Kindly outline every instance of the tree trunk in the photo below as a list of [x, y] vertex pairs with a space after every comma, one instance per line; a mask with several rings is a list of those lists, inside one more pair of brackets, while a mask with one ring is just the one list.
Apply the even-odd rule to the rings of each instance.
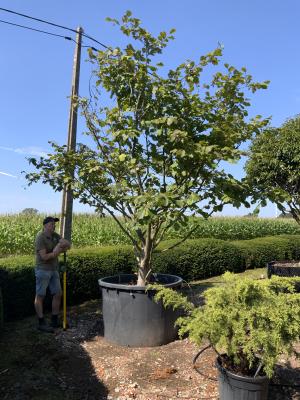
[[149, 224], [146, 230], [145, 235], [143, 238], [143, 244], [141, 249], [135, 248], [135, 252], [137, 256], [138, 265], [139, 265], [138, 273], [137, 286], [145, 286], [150, 277], [151, 267], [151, 260], [154, 247], [154, 239], [155, 235], [153, 234], [151, 224]]
[[149, 280], [150, 276], [151, 266], [152, 246], [148, 246], [146, 245], [145, 247], [137, 258], [139, 266], [138, 271], [137, 287], [138, 286], [146, 286], [147, 280]]
[[150, 271], [151, 270], [150, 263], [150, 259], [145, 257], [139, 262], [138, 276], [137, 283], [138, 286], [145, 286], [147, 282], [147, 279], [149, 279]]

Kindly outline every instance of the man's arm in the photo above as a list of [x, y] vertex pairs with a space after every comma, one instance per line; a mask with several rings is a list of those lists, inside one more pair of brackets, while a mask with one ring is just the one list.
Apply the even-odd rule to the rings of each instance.
[[45, 261], [56, 258], [62, 251], [56, 246], [51, 253], [47, 253], [46, 250], [47, 249], [43, 249], [39, 250], [39, 254], [41, 257], [43, 261]]

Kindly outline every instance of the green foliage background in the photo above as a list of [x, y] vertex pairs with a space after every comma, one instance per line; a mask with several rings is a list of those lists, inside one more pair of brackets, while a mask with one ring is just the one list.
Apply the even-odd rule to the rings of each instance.
[[300, 145], [300, 114], [288, 119], [280, 128], [272, 128], [268, 127], [260, 134], [255, 137], [250, 148], [249, 157], [245, 167], [247, 174], [246, 179], [251, 188], [254, 200], [260, 200], [264, 205], [267, 199], [277, 204], [277, 207], [282, 211], [291, 213], [292, 217], [300, 224], [300, 178], [299, 174], [300, 164], [300, 155], [299, 151]]
[[[275, 238], [269, 237], [251, 240], [230, 242], [217, 239], [208, 238], [189, 240], [179, 246], [165, 252], [164, 251], [174, 240], [163, 242], [153, 254], [152, 265], [153, 271], [179, 275], [187, 281], [197, 280], [219, 275], [227, 271], [240, 272], [247, 268], [265, 267], [267, 262], [276, 259], [300, 259], [299, 251], [300, 245], [300, 235], [289, 236], [283, 235]], [[98, 279], [107, 276], [122, 273], [130, 273], [137, 270], [137, 263], [131, 246], [126, 245], [95, 248], [72, 249], [68, 256], [67, 300], [70, 305], [80, 303], [86, 300], [98, 298], [100, 294]], [[20, 318], [33, 313], [33, 301], [35, 290], [34, 267], [34, 256], [23, 255], [0, 258], [0, 281], [4, 302], [4, 319]]]
[[[230, 218], [218, 217], [207, 220], [199, 218], [190, 218], [187, 226], [177, 230], [173, 229], [165, 236], [164, 240], [166, 240], [184, 237], [189, 230], [192, 223], [196, 221], [198, 228], [190, 237], [194, 239], [201, 238], [213, 238], [225, 240], [240, 240], [284, 234], [300, 234], [300, 227], [292, 219], [272, 219], [250, 218], [234, 217]], [[10, 215], [0, 215], [0, 257], [10, 255], [33, 254], [34, 248], [34, 240], [36, 235], [42, 228], [42, 221], [45, 216], [41, 214], [36, 215], [12, 214]], [[74, 248], [89, 247], [101, 247], [109, 245], [120, 245], [129, 244], [129, 240], [113, 220], [111, 217], [100, 218], [97, 214], [75, 214], [73, 221], [73, 229], [72, 240]]]

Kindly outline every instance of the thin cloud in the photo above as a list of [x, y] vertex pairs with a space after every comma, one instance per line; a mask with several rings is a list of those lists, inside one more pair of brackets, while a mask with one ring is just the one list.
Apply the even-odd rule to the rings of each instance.
[[7, 177], [17, 178], [17, 176], [12, 175], [12, 174], [0, 171], [0, 175], [9, 176]]
[[0, 146], [0, 150], [2, 150], [14, 152], [19, 154], [32, 155], [32, 156], [45, 157], [47, 156], [47, 153], [42, 149], [38, 147], [32, 146], [21, 148], [15, 148]]

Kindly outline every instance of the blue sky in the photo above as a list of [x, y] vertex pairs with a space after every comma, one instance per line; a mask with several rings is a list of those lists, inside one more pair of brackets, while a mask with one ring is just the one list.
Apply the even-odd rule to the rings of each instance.
[[[187, 59], [195, 59], [216, 47], [221, 42], [224, 46], [223, 61], [239, 67], [245, 66], [257, 81], [270, 80], [271, 84], [267, 91], [258, 92], [253, 99], [250, 115], [272, 116], [272, 125], [278, 126], [288, 118], [300, 112], [300, 27], [299, 23], [300, 3], [296, 0], [274, 1], [209, 0], [161, 0], [143, 1], [139, 0], [81, 1], [62, 0], [54, 2], [47, 0], [1, 0], [0, 7], [12, 10], [76, 29], [80, 24], [87, 34], [109, 46], [120, 45], [125, 42], [118, 30], [104, 20], [107, 16], [120, 18], [127, 9], [131, 10], [153, 34], [176, 27], [175, 41], [171, 43], [161, 59], [166, 66], [172, 68]], [[66, 142], [72, 69], [74, 50], [74, 43], [63, 39], [30, 31], [0, 23], [0, 86], [1, 90], [0, 103], [1, 122], [0, 127], [0, 213], [16, 213], [30, 206], [46, 213], [60, 212], [61, 194], [53, 192], [49, 187], [39, 184], [28, 187], [21, 171], [30, 169], [25, 157], [47, 153], [50, 149], [49, 140], [62, 144]], [[0, 11], [0, 20], [28, 26], [54, 33], [69, 36], [70, 32], [66, 31]], [[83, 48], [80, 83], [80, 95], [87, 95], [91, 66], [86, 62], [87, 54]], [[250, 211], [244, 209], [234, 210], [229, 207], [223, 212], [227, 215], [242, 215]], [[275, 207], [271, 205], [261, 211], [261, 216], [275, 216]], [[243, 175], [242, 163], [232, 167], [232, 173], [239, 177]], [[74, 203], [74, 212], [89, 211], [78, 203]], [[85, 124], [80, 120], [78, 126], [78, 142]], [[97, 45], [85, 39], [85, 45]]]

